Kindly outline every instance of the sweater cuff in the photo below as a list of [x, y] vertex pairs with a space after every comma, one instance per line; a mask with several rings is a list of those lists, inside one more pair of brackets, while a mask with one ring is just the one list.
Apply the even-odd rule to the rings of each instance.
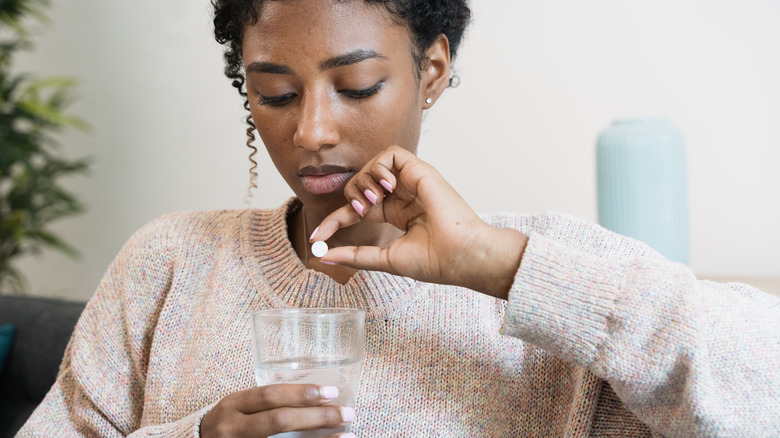
[[128, 438], [156, 437], [165, 436], [200, 438], [200, 429], [203, 418], [216, 404], [216, 402], [198, 410], [176, 422], [152, 426], [145, 427], [136, 431], [128, 436]]
[[623, 277], [621, 264], [617, 261], [603, 259], [572, 248], [540, 234], [531, 234], [529, 240], [509, 294], [506, 318], [503, 330], [504, 334], [522, 339], [563, 359], [587, 367], [595, 360], [608, 334], [609, 318], [613, 311]]

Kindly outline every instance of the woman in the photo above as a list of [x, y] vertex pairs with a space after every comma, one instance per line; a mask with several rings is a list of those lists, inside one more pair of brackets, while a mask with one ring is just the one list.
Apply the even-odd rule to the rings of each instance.
[[[355, 435], [363, 437], [651, 436], [766, 436], [780, 434], [780, 417], [774, 407], [780, 399], [780, 313], [777, 299], [744, 285], [698, 282], [687, 268], [667, 261], [642, 244], [562, 214], [477, 216], [431, 166], [415, 157], [423, 113], [433, 105], [449, 83], [451, 63], [470, 13], [464, 2], [349, 1], [311, 0], [264, 1], [214, 0], [216, 36], [226, 46], [227, 75], [247, 100], [250, 128], [256, 126], [269, 155], [297, 197], [278, 209], [173, 214], [156, 220], [135, 234], [116, 257], [76, 328], [56, 383], [19, 436], [267, 436], [286, 431], [332, 427], [352, 422]], [[366, 356], [356, 409], [332, 406], [333, 388], [302, 385], [254, 386], [246, 313], [263, 307], [358, 307], [367, 310]], [[327, 240], [332, 249], [320, 260], [309, 251], [312, 240]]]

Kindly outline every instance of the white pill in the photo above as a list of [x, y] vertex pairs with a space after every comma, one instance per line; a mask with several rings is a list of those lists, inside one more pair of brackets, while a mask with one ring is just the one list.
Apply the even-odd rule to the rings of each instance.
[[311, 247], [312, 254], [316, 257], [322, 257], [327, 253], [328, 249], [328, 248], [327, 244], [323, 241], [317, 241], [312, 244], [312, 249]]

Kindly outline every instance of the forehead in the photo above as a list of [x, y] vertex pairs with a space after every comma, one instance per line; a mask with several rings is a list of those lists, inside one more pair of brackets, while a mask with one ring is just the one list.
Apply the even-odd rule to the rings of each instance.
[[372, 49], [388, 57], [394, 52], [411, 54], [411, 40], [407, 29], [396, 22], [382, 4], [369, 4], [360, 0], [277, 0], [265, 2], [260, 10], [257, 23], [245, 25], [242, 47], [246, 63], [260, 59], [289, 64], [306, 59], [317, 61], [358, 49]]

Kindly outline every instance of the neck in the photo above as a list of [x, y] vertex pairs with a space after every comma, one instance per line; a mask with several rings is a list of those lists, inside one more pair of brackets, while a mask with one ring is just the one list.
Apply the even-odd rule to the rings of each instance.
[[[318, 214], [317, 212], [308, 210], [304, 206], [295, 210], [288, 218], [288, 236], [298, 256], [307, 268], [324, 273], [344, 285], [358, 270], [342, 266], [331, 266], [320, 263], [318, 259], [311, 254], [311, 245], [308, 240], [317, 225], [325, 218], [326, 214]], [[338, 231], [327, 241], [329, 247], [352, 246], [373, 246], [386, 247], [403, 234], [400, 230], [387, 223], [372, 223], [362, 222]]]

